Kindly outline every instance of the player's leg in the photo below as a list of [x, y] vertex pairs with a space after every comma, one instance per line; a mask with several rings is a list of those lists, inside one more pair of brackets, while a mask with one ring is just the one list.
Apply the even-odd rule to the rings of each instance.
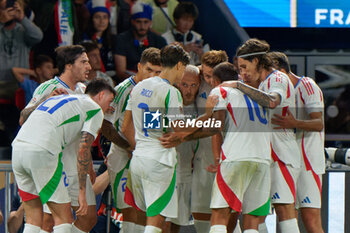
[[125, 187], [127, 180], [128, 171], [130, 160], [128, 156], [128, 152], [121, 148], [113, 144], [110, 149], [109, 153], [107, 157], [107, 164], [110, 184], [112, 188], [113, 197], [114, 199], [115, 207], [121, 211], [123, 215], [123, 222], [121, 232], [125, 233], [128, 232], [139, 232], [134, 229], [137, 219], [136, 209], [133, 208], [125, 203], [124, 199], [125, 191]]
[[248, 168], [252, 170], [248, 173], [247, 180], [249, 180], [249, 184], [244, 194], [242, 207], [243, 219], [243, 226], [244, 232], [258, 233], [259, 225], [262, 219], [269, 214], [271, 207], [270, 196], [271, 176], [270, 171], [270, 167], [268, 164], [256, 162], [250, 162], [250, 167]]
[[49, 209], [47, 205], [44, 205], [43, 210], [44, 213], [43, 217], [43, 221], [40, 233], [49, 233], [53, 231], [54, 223], [53, 217], [52, 216], [50, 211], [49, 213]]
[[226, 227], [229, 221], [230, 217], [231, 209], [228, 207], [224, 208], [222, 208], [212, 209], [211, 222], [210, 233], [226, 233], [227, 231], [227, 227]]
[[72, 230], [72, 226], [73, 218], [71, 211], [71, 207], [70, 203], [57, 203], [48, 201], [47, 204], [52, 214], [52, 215], [55, 225], [53, 228], [53, 232], [56, 233], [62, 233], [69, 232]]
[[318, 175], [311, 170], [307, 171], [304, 168], [301, 173], [297, 182], [297, 186], [298, 204], [302, 219], [305, 227], [308, 233], [313, 233], [318, 232], [323, 233], [321, 218], [321, 192], [322, 186], [321, 188], [322, 179], [321, 175]]
[[279, 161], [275, 161], [271, 166], [271, 179], [272, 177], [271, 186], [271, 201], [275, 209], [279, 221], [279, 225], [282, 233], [298, 233], [299, 229], [295, 212], [296, 182], [298, 178], [300, 171], [298, 168], [294, 168]]
[[[96, 205], [88, 205], [88, 208], [87, 215], [81, 216], [77, 216], [76, 219], [73, 224], [72, 232], [75, 233], [79, 233], [88, 232], [95, 226], [97, 222], [96, 209]], [[73, 210], [76, 211], [77, 211], [79, 207], [77, 206], [72, 206]]]
[[321, 218], [321, 209], [317, 208], [300, 208], [300, 210], [303, 222], [306, 229], [308, 233], [323, 233]]
[[241, 229], [240, 227], [238, 217], [239, 219], [239, 213], [237, 212], [233, 212], [235, 213], [231, 213], [230, 219], [228, 224], [227, 227], [227, 232], [232, 233], [241, 233]]
[[39, 233], [42, 223], [43, 213], [42, 208], [42, 204], [39, 198], [37, 198], [27, 201], [23, 201], [23, 205], [25, 213], [26, 219], [26, 223], [24, 228], [24, 232], [27, 233]]

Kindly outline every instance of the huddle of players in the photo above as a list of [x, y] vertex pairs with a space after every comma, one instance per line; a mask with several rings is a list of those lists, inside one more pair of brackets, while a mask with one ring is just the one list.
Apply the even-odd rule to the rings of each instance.
[[[113, 142], [107, 160], [109, 174], [117, 209], [123, 213], [123, 232], [161, 232], [166, 218], [179, 225], [187, 225], [192, 211], [197, 232], [226, 232], [227, 224], [233, 230], [235, 224], [228, 224], [236, 221], [239, 213], [243, 212], [243, 232], [267, 232], [263, 217], [269, 213], [271, 200], [277, 213], [282, 232], [299, 232], [295, 214], [295, 203], [298, 202], [308, 232], [322, 232], [320, 214], [321, 200], [321, 175], [324, 171], [323, 154], [323, 101], [321, 91], [311, 79], [297, 77], [289, 71], [288, 59], [281, 53], [269, 53], [269, 45], [265, 42], [250, 38], [237, 51], [239, 74], [243, 81], [232, 81], [237, 74], [232, 64], [228, 63], [226, 54], [219, 51], [211, 51], [203, 56], [202, 72], [203, 76], [195, 102], [193, 96], [199, 82], [199, 69], [189, 66], [189, 55], [178, 45], [169, 45], [160, 50], [150, 48], [144, 51], [136, 74], [115, 87], [115, 96], [111, 105], [114, 109], [114, 113], [106, 113], [102, 125], [102, 133]], [[37, 214], [28, 208], [39, 207], [38, 202], [31, 203], [40, 197], [42, 204], [47, 202], [55, 222], [54, 232], [88, 232], [94, 224], [95, 203], [87, 201], [83, 193], [91, 193], [91, 184], [86, 177], [91, 168], [87, 151], [102, 121], [98, 109], [83, 109], [84, 117], [71, 116], [54, 121], [55, 128], [70, 126], [62, 132], [61, 145], [53, 151], [46, 131], [46, 150], [56, 158], [46, 179], [57, 176], [60, 165], [60, 158], [69, 160], [63, 166], [66, 175], [70, 173], [67, 186], [73, 191], [72, 206], [76, 207], [78, 217], [73, 226], [69, 224], [72, 220], [69, 214], [62, 218], [62, 213], [67, 213], [68, 206], [55, 203], [67, 203], [66, 195], [58, 195], [61, 199], [55, 199], [57, 192], [64, 183], [56, 178], [57, 188], [42, 197], [40, 190], [48, 190], [45, 181], [35, 181], [35, 188], [26, 186], [25, 177], [29, 174], [20, 174], [24, 169], [16, 169], [14, 164], [16, 179], [23, 180], [19, 185], [25, 205], [28, 232], [39, 232], [42, 223]], [[79, 83], [89, 69], [84, 51], [72, 60], [64, 60], [60, 77], [41, 85], [34, 94], [32, 104], [46, 98], [54, 89], [54, 94], [69, 93], [79, 90]], [[181, 114], [194, 115], [203, 114], [195, 120], [205, 120], [211, 117], [222, 121], [222, 127], [208, 130], [194, 127], [188, 130], [177, 128], [164, 135], [164, 131], [150, 130], [143, 128], [143, 111], [158, 111], [173, 121], [182, 121]], [[59, 112], [68, 113], [66, 107], [79, 102], [69, 95], [64, 97], [54, 97], [40, 104], [33, 114], [52, 117]], [[28, 146], [15, 144], [37, 144], [29, 139], [29, 129], [22, 128], [27, 136], [19, 136], [14, 142], [14, 154], [20, 154]], [[89, 96], [105, 110], [105, 104], [111, 101], [110, 96], [103, 97], [101, 92], [114, 95], [114, 91], [105, 87]], [[33, 125], [36, 117], [29, 117], [27, 125]], [[193, 94], [183, 95], [190, 84]], [[193, 174], [188, 166], [194, 155]], [[71, 124], [81, 123], [72, 134]], [[296, 142], [294, 128], [299, 128]], [[43, 120], [37, 120], [37, 125], [41, 127]], [[185, 81], [181, 79], [187, 75], [192, 76]], [[97, 118], [93, 125], [88, 121]], [[179, 228], [171, 227], [173, 233]], [[173, 84], [177, 85], [182, 92], [175, 88]], [[207, 170], [218, 171], [212, 174]], [[221, 156], [214, 159], [213, 154]], [[228, 81], [217, 87], [222, 81]], [[58, 156], [63, 149], [63, 156]], [[212, 139], [204, 138], [212, 135]], [[322, 147], [322, 153], [317, 152]], [[29, 115], [24, 111], [23, 116]], [[295, 84], [293, 78], [298, 80]], [[190, 141], [197, 138], [201, 140]]]

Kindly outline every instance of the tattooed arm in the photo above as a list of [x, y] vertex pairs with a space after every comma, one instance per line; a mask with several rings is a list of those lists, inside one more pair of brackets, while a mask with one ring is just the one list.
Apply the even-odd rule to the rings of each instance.
[[53, 96], [64, 94], [68, 94], [68, 93], [65, 89], [61, 88], [56, 88], [58, 89], [54, 89], [47, 97], [43, 98], [37, 103], [34, 106], [25, 108], [21, 111], [20, 116], [19, 123], [21, 127], [28, 118], [33, 111], [42, 103], [49, 98]]
[[253, 87], [247, 85], [239, 81], [229, 81], [223, 83], [222, 86], [234, 88], [238, 89], [247, 95], [257, 103], [262, 106], [265, 107], [273, 109], [277, 107], [280, 103], [281, 102], [281, 98], [279, 94], [275, 93], [267, 93]]
[[79, 151], [77, 159], [77, 164], [79, 183], [79, 208], [76, 212], [77, 215], [86, 215], [88, 207], [86, 199], [86, 183], [87, 175], [89, 172], [90, 167], [92, 162], [91, 153], [90, 148], [91, 150], [91, 144], [92, 144], [94, 140], [94, 136], [87, 132], [83, 131], [82, 133], [81, 140], [79, 146]]

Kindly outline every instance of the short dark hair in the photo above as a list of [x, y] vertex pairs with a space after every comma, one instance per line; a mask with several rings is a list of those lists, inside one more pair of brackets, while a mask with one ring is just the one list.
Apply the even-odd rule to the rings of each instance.
[[263, 40], [259, 40], [255, 38], [247, 40], [242, 46], [241, 46], [237, 49], [236, 56], [238, 57], [251, 54], [254, 53], [262, 53], [260, 54], [252, 55], [244, 57], [241, 57], [243, 59], [252, 62], [253, 59], [256, 58], [258, 59], [258, 68], [263, 67], [261, 68], [268, 69], [273, 66], [272, 59], [266, 54], [270, 51], [270, 46], [267, 42]]
[[277, 70], [283, 69], [288, 73], [292, 72], [291, 71], [290, 64], [288, 58], [284, 53], [280, 52], [269, 52], [268, 55], [272, 60], [274, 67], [274, 68], [279, 69]]
[[116, 95], [116, 91], [112, 88], [108, 82], [102, 79], [96, 79], [92, 81], [87, 85], [85, 92], [85, 94], [90, 94], [88, 95], [94, 96], [98, 94], [100, 92], [104, 90], [106, 90], [112, 93], [113, 93], [114, 97]]
[[33, 68], [35, 69], [40, 67], [45, 63], [49, 62], [53, 64], [54, 64], [54, 62], [52, 58], [46, 55], [40, 54], [36, 56], [35, 55], [33, 62]]
[[228, 61], [228, 57], [226, 52], [222, 50], [212, 50], [203, 54], [202, 58], [201, 59], [201, 63], [211, 68], [213, 68], [217, 65], [223, 62], [227, 62]]
[[67, 64], [74, 64], [75, 60], [79, 57], [86, 51], [84, 47], [80, 45], [71, 45], [67, 46], [61, 46], [55, 49], [55, 51], [57, 55], [56, 59], [57, 61], [57, 66], [59, 73], [59, 75], [63, 73]]
[[235, 69], [233, 64], [232, 64], [228, 62], [223, 62], [214, 67], [213, 72], [213, 76], [217, 77], [222, 82], [232, 80], [237, 80], [238, 78], [238, 74]]
[[84, 41], [86, 42], [81, 42], [80, 45], [84, 47], [87, 53], [88, 53], [96, 49], [99, 49], [98, 45], [94, 42], [90, 41]]
[[169, 44], [161, 49], [160, 55], [161, 61], [161, 65], [164, 67], [172, 68], [179, 62], [181, 62], [184, 66], [188, 65], [190, 61], [190, 57], [189, 55], [180, 45], [176, 44]]
[[161, 64], [160, 54], [160, 50], [157, 48], [151, 47], [146, 49], [145, 49], [142, 53], [140, 61], [141, 64], [146, 64], [148, 62], [154, 65], [160, 66]]
[[173, 18], [175, 19], [179, 19], [184, 16], [189, 16], [193, 18], [195, 21], [198, 17], [199, 13], [199, 11], [197, 7], [194, 3], [190, 2], [182, 2], [178, 4], [174, 10], [173, 14]]

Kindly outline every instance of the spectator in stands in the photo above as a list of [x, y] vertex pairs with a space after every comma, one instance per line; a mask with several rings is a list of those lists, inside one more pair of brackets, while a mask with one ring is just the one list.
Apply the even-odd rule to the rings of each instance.
[[152, 9], [149, 5], [139, 2], [137, 2], [133, 5], [131, 13], [132, 14], [131, 21], [131, 29], [123, 33], [117, 35], [115, 43], [115, 47], [114, 54], [117, 76], [120, 81], [124, 79], [137, 72], [137, 65], [140, 60], [142, 52], [148, 47], [161, 48], [166, 45], [166, 41], [161, 37], [150, 31], [150, 27], [152, 23]]
[[[37, 45], [33, 49], [35, 54], [44, 54], [49, 56], [53, 58], [56, 56], [54, 51], [57, 46], [64, 45], [72, 45], [77, 43], [82, 40], [82, 33], [79, 27], [78, 21], [81, 17], [77, 15], [76, 3], [79, 4], [82, 0], [67, 1], [59, 0], [30, 0], [28, 4], [33, 11], [36, 16], [34, 20], [35, 24], [43, 31], [44, 35], [43, 40]], [[78, 13], [80, 9], [79, 7]]]
[[19, 67], [29, 68], [29, 53], [32, 46], [40, 42], [42, 38], [42, 31], [26, 17], [23, 10], [23, 7], [16, 1], [13, 6], [6, 8], [6, 2], [8, 1], [1, 0], [0, 5], [0, 84], [0, 125], [6, 129], [1, 128], [1, 131], [5, 132], [8, 141], [12, 141], [18, 126], [18, 119], [19, 117], [17, 108], [14, 104], [15, 100], [15, 93], [18, 87], [17, 82], [12, 73], [11, 68], [16, 66]]
[[117, 32], [118, 34], [129, 30], [131, 26], [130, 21], [131, 16], [130, 11], [131, 13], [131, 6], [137, 1], [135, 0], [117, 0], [117, 5], [118, 5], [117, 9], [118, 13], [117, 18]]
[[152, 19], [153, 17], [152, 30], [157, 34], [161, 35], [170, 30], [175, 26], [174, 18], [173, 17], [173, 13], [175, 8], [178, 4], [178, 0], [143, 0], [141, 1], [152, 6], [153, 10], [153, 14]]
[[100, 53], [102, 60], [103, 64], [102, 71], [112, 71], [114, 76], [115, 66], [112, 51], [112, 42], [111, 27], [109, 22], [110, 14], [109, 10], [106, 5], [106, 0], [92, 0], [87, 3], [91, 15], [87, 30], [84, 34], [84, 40], [90, 40], [96, 43], [100, 49]]
[[199, 14], [197, 6], [191, 2], [180, 2], [175, 9], [173, 15], [175, 22], [175, 28], [169, 30], [162, 35], [166, 40], [168, 44], [175, 42], [179, 42], [183, 45], [185, 50], [190, 53], [191, 59], [191, 64], [196, 65], [200, 64], [203, 53], [209, 51], [209, 45], [207, 44], [203, 45], [203, 40], [201, 35], [191, 29], [193, 25]]
[[[19, 67], [13, 67], [12, 72], [15, 77], [19, 83], [20, 87], [24, 89], [25, 93], [25, 104], [27, 105], [31, 99], [34, 92], [37, 87], [42, 83], [52, 78], [53, 78], [55, 71], [54, 67], [54, 63], [51, 57], [44, 55], [39, 55], [34, 58], [33, 70]], [[30, 79], [31, 76], [34, 79]]]
[[91, 70], [90, 70], [85, 84], [87, 85], [89, 82], [95, 79], [102, 79], [106, 80], [113, 88], [115, 86], [113, 81], [111, 77], [101, 71], [101, 66], [102, 62], [101, 60], [100, 51], [97, 44], [92, 42], [84, 42], [80, 44], [86, 49], [86, 50], [89, 61], [91, 68]]

